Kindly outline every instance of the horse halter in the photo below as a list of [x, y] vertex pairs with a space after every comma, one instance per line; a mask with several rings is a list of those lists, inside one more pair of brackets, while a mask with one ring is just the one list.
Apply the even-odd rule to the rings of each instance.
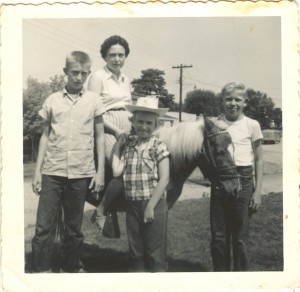
[[[212, 169], [216, 175], [219, 181], [220, 180], [224, 180], [235, 179], [235, 178], [239, 179], [240, 175], [237, 173], [236, 166], [234, 166], [230, 168], [223, 168], [221, 171], [217, 164], [214, 157], [212, 149], [211, 140], [217, 136], [222, 135], [229, 135], [228, 131], [222, 130], [218, 130], [217, 132], [206, 134], [206, 139], [204, 139], [204, 141], [200, 154], [206, 161]], [[228, 174], [228, 171], [233, 171], [236, 173], [234, 174]]]

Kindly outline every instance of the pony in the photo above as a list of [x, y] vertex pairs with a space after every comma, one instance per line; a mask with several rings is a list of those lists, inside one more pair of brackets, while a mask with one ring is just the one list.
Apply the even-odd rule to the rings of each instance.
[[217, 118], [206, 118], [202, 114], [196, 122], [185, 122], [179, 123], [171, 127], [160, 127], [154, 134], [166, 144], [171, 154], [170, 169], [170, 181], [167, 190], [167, 200], [169, 209], [172, 207], [181, 194], [184, 183], [197, 166], [202, 173], [210, 182], [215, 184], [229, 195], [237, 197], [240, 189], [240, 178], [237, 172], [236, 166], [234, 162], [233, 151], [233, 146], [231, 138], [229, 134], [226, 130], [227, 124]]
[[[240, 189], [240, 180], [234, 160], [233, 155], [233, 146], [231, 138], [229, 134], [226, 130], [227, 126], [224, 122], [215, 118], [210, 119], [202, 116], [195, 122], [185, 122], [179, 123], [171, 127], [161, 127], [156, 130], [154, 134], [165, 143], [171, 153], [170, 168], [170, 180], [166, 191], [168, 207], [170, 210], [181, 195], [184, 183], [197, 166], [199, 167], [202, 173], [209, 181], [225, 191], [229, 196], [238, 197]], [[110, 237], [117, 238], [120, 236], [116, 212], [125, 210], [124, 195], [118, 199], [108, 209], [111, 218], [115, 218], [116, 222], [112, 223], [115, 234]], [[52, 235], [56, 242], [62, 242], [63, 231], [64, 227], [63, 220], [63, 209], [59, 208], [56, 220], [56, 226]], [[95, 206], [99, 204], [105, 191], [105, 188], [96, 198], [91, 191], [86, 197], [86, 201]], [[107, 185], [112, 178], [111, 172], [106, 166], [105, 184]]]
[[[154, 133], [157, 137], [165, 143], [171, 153], [170, 166], [170, 180], [167, 189], [167, 196], [168, 208], [171, 209], [179, 197], [182, 191], [184, 183], [197, 166], [199, 167], [204, 177], [222, 189], [229, 195], [237, 197], [240, 189], [240, 180], [233, 158], [233, 147], [231, 138], [229, 134], [226, 130], [227, 126], [223, 121], [216, 118], [207, 118], [201, 115], [196, 122], [185, 122], [179, 123], [171, 127], [159, 127]], [[86, 201], [95, 206], [97, 206], [101, 200], [105, 191], [105, 188], [96, 199], [92, 198], [89, 194]], [[123, 211], [124, 202], [121, 200], [108, 209]], [[112, 178], [111, 170], [106, 167], [106, 174], [105, 185], [107, 185]]]

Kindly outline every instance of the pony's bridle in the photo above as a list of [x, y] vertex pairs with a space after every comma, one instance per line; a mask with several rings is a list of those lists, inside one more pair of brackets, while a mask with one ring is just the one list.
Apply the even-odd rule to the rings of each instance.
[[241, 176], [237, 173], [236, 166], [229, 168], [224, 169], [226, 171], [230, 171], [230, 170], [235, 172], [235, 174], [228, 174], [223, 172], [223, 169], [221, 171], [217, 164], [214, 158], [213, 151], [212, 153], [211, 139], [219, 135], [223, 135], [224, 134], [228, 135], [228, 132], [224, 130], [220, 130], [218, 131], [213, 133], [205, 134], [206, 135], [206, 139], [204, 139], [204, 142], [201, 151], [200, 155], [202, 155], [217, 176], [218, 181], [219, 180], [225, 180], [237, 178], [238, 180]]

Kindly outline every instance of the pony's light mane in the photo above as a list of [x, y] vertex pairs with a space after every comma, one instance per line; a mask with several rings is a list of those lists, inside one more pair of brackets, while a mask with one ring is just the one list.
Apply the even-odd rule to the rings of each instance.
[[156, 135], [166, 144], [171, 154], [171, 160], [174, 168], [177, 170], [183, 167], [188, 163], [196, 160], [197, 155], [201, 149], [203, 142], [204, 120], [202, 116], [198, 121], [194, 122], [187, 122], [179, 123], [172, 127], [164, 127], [160, 128], [156, 131]]
[[224, 122], [220, 117], [212, 117], [208, 119], [213, 122], [216, 126], [222, 130], [226, 130], [227, 129], [229, 125]]

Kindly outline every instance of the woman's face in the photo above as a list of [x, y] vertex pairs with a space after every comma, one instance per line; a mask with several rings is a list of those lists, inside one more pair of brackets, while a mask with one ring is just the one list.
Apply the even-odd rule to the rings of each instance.
[[105, 59], [108, 69], [115, 74], [119, 74], [120, 71], [124, 64], [126, 58], [125, 54], [125, 50], [124, 47], [118, 44], [111, 46], [107, 52]]

